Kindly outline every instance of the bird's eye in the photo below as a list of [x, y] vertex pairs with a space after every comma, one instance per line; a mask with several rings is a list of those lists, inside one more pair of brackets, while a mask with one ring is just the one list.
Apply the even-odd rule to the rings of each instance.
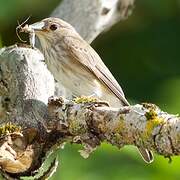
[[49, 28], [53, 31], [55, 31], [58, 27], [58, 25], [56, 24], [52, 24], [52, 26], [51, 24]]

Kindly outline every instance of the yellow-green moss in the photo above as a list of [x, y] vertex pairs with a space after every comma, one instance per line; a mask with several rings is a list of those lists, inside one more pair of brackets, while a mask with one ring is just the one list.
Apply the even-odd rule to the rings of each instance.
[[98, 99], [93, 97], [85, 96], [80, 96], [82, 97], [77, 97], [73, 99], [74, 102], [78, 104], [83, 103], [87, 103], [98, 102]]
[[21, 131], [21, 127], [11, 123], [12, 122], [7, 122], [9, 123], [3, 124], [0, 126], [0, 137], [1, 137], [10, 133], [12, 133], [17, 132], [17, 133]]
[[117, 143], [120, 143], [118, 142], [122, 141], [122, 136], [118, 133], [116, 133], [114, 134], [112, 139]]
[[157, 117], [157, 114], [155, 110], [151, 109], [149, 111], [145, 113], [145, 117], [147, 118], [147, 121], [151, 120]]
[[146, 120], [147, 118], [146, 131], [145, 130], [144, 135], [147, 139], [150, 136], [154, 128], [163, 123], [164, 123], [164, 119], [159, 117], [158, 116], [157, 112], [158, 108], [156, 105], [148, 103], [143, 103], [143, 107], [147, 109], [147, 112], [145, 114]]
[[149, 136], [155, 127], [157, 127], [157, 126], [162, 124], [163, 122], [164, 124], [164, 120], [163, 118], [159, 118], [157, 114], [154, 110], [149, 110], [149, 112], [147, 112], [145, 116], [146, 116], [147, 120], [146, 129], [145, 136], [148, 137], [149, 137]]
[[76, 120], [72, 120], [69, 125], [69, 128], [72, 134], [81, 134], [85, 132], [86, 131], [86, 127], [85, 129], [84, 124]]
[[115, 126], [114, 132], [117, 133], [118, 133], [125, 129], [125, 122], [123, 116], [120, 116], [119, 121], [118, 120]]

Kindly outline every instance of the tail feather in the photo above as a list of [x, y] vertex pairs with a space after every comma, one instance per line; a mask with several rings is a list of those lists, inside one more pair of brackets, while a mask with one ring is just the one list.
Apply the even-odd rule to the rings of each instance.
[[154, 159], [153, 154], [152, 152], [144, 148], [138, 148], [139, 152], [143, 159], [146, 163], [152, 163]]

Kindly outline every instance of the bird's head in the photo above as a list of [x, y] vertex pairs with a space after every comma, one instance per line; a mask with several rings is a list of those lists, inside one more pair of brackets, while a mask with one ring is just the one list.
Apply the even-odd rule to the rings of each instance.
[[46, 41], [47, 41], [51, 43], [55, 43], [55, 40], [60, 40], [65, 36], [73, 36], [73, 33], [76, 37], [77, 35], [77, 33], [75, 29], [68, 23], [58, 18], [51, 17], [42, 20], [36, 23], [29, 25], [25, 25], [22, 29], [22, 31], [29, 33], [33, 33], [37, 36], [41, 43], [46, 43]]
[[69, 30], [74, 30], [74, 28], [68, 23], [58, 18], [55, 18], [51, 17], [49, 18], [43, 19], [43, 20], [33, 24], [29, 25], [29, 27], [33, 29], [37, 35], [42, 34], [53, 34], [53, 33], [55, 34], [63, 31], [64, 30], [68, 31]]

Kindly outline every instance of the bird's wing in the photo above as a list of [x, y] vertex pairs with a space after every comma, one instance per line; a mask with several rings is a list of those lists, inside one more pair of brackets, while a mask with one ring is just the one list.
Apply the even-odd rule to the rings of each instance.
[[126, 99], [122, 90], [120, 86], [109, 70], [103, 62], [99, 56], [91, 46], [85, 41], [80, 37], [66, 36], [63, 40], [69, 51], [72, 57], [85, 67], [89, 69], [94, 75], [98, 77], [98, 79], [104, 83], [120, 100], [124, 105], [129, 105], [128, 101]]

